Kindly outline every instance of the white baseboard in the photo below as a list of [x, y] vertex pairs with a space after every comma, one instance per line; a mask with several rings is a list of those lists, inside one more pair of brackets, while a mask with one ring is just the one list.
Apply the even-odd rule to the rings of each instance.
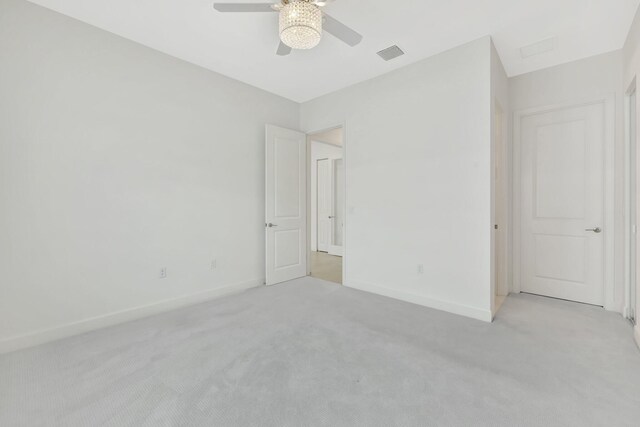
[[640, 324], [639, 324], [634, 327], [634, 335], [635, 341], [639, 348], [640, 350]]
[[383, 286], [349, 280], [345, 286], [360, 290], [404, 301], [443, 311], [487, 322], [492, 322], [493, 318], [491, 311], [450, 302], [397, 290], [388, 288]]
[[236, 293], [262, 285], [262, 280], [255, 280], [225, 286], [198, 293], [161, 301], [150, 304], [103, 315], [23, 335], [0, 340], [0, 354], [26, 348], [110, 326], [193, 305]]

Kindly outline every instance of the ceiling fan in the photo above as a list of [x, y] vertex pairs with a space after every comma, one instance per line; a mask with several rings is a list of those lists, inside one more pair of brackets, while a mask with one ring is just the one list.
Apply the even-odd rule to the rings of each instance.
[[275, 54], [282, 56], [288, 55], [292, 49], [310, 49], [314, 47], [320, 42], [323, 29], [352, 47], [360, 43], [363, 37], [358, 33], [324, 12], [321, 8], [335, 0], [281, 0], [277, 4], [261, 3], [214, 3], [214, 8], [220, 12], [279, 12], [279, 33], [281, 42]]

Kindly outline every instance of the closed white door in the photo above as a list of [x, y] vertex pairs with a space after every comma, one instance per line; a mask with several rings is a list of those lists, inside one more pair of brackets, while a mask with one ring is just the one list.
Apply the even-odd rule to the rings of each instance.
[[523, 117], [521, 123], [521, 267], [522, 291], [542, 295], [602, 306], [604, 301], [604, 234], [612, 231], [603, 229], [604, 222], [604, 170], [605, 108], [604, 103], [599, 103], [566, 108]]
[[332, 164], [330, 159], [322, 159], [317, 161], [317, 247], [318, 251], [328, 252], [331, 244], [332, 238], [332, 185], [331, 181], [332, 169]]
[[306, 135], [299, 132], [267, 124], [266, 131], [266, 207], [265, 219], [266, 241], [266, 284], [270, 285], [305, 276], [307, 271], [306, 237]]

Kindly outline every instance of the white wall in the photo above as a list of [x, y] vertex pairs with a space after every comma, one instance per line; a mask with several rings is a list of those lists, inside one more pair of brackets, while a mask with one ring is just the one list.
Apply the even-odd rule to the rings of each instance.
[[310, 241], [312, 251], [317, 251], [317, 161], [320, 159], [339, 159], [343, 157], [342, 152], [342, 147], [339, 147], [322, 142], [315, 141], [311, 141], [311, 148], [310, 183], [311, 227], [311, 237]]
[[611, 201], [614, 205], [615, 212], [614, 219], [614, 282], [612, 300], [605, 299], [605, 309], [622, 312], [624, 304], [624, 192], [624, 123], [623, 105], [624, 93], [622, 87], [622, 51], [617, 51], [510, 78], [509, 83], [510, 107], [514, 112], [531, 108], [576, 103], [599, 99], [614, 94], [616, 101], [615, 125], [616, 131], [614, 153], [615, 160], [614, 177], [615, 191]]
[[[484, 320], [491, 320], [490, 273], [491, 246], [490, 165], [491, 160], [490, 98], [490, 39], [486, 37], [393, 72], [305, 103], [301, 106], [301, 128], [306, 131], [328, 128], [345, 123], [346, 203], [347, 209], [345, 247], [346, 285]], [[424, 264], [424, 274], [418, 274], [418, 264]]]
[[[623, 49], [623, 88], [625, 91], [631, 87], [637, 77], [640, 73], [640, 10], [638, 10], [632, 25], [630, 32]], [[640, 347], [640, 322], [638, 322], [634, 329], [636, 341]], [[636, 293], [637, 299], [636, 304], [636, 308], [640, 308], [640, 288]], [[637, 109], [638, 116], [636, 118], [636, 123], [640, 123], [640, 109]], [[636, 265], [640, 265], [640, 251], [638, 251], [639, 258]], [[635, 187], [640, 189], [640, 184]], [[637, 141], [637, 147], [640, 145]], [[636, 313], [636, 318], [638, 317], [638, 313]]]
[[[189, 303], [261, 283], [264, 265], [264, 123], [297, 128], [300, 105], [165, 55], [22, 0], [0, 1], [0, 331], [0, 351], [24, 346]], [[167, 267], [168, 278], [159, 280], [160, 267]], [[210, 269], [215, 257], [218, 269]]]

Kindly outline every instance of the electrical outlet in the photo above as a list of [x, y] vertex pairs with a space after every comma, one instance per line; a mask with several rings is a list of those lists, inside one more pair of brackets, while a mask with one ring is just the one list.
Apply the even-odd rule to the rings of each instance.
[[167, 277], [167, 269], [163, 267], [163, 268], [160, 269], [159, 278], [161, 278], [162, 279]]
[[420, 274], [424, 274], [424, 268], [423, 264], [419, 264], [417, 267], [417, 274], [422, 275]]
[[217, 259], [213, 259], [211, 263], [211, 269], [213, 270], [217, 269]]

